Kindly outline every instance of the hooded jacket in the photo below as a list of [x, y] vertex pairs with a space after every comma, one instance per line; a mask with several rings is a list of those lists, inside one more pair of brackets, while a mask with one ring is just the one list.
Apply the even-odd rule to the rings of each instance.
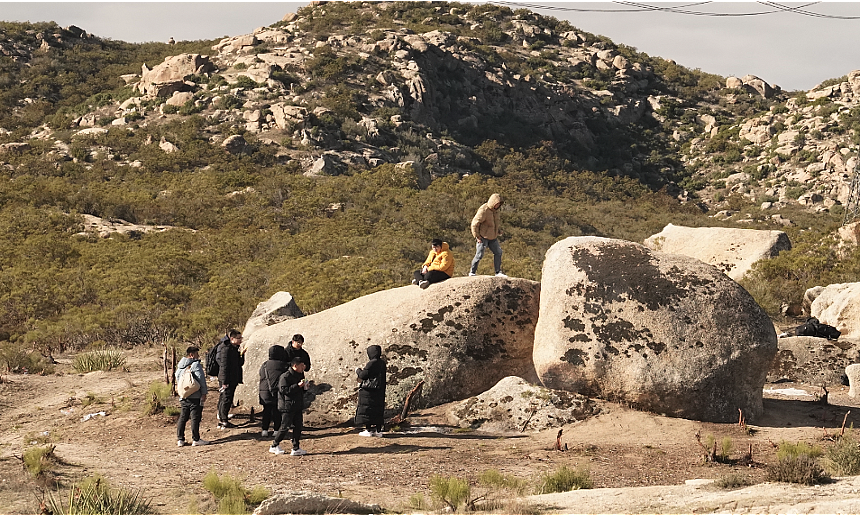
[[366, 380], [375, 384], [376, 388], [371, 389], [363, 387], [359, 389], [355, 421], [356, 425], [382, 425], [384, 421], [386, 376], [387, 368], [385, 360], [381, 358], [381, 347], [377, 345], [371, 345], [366, 349], [369, 361], [364, 368], [357, 369], [356, 374], [364, 386]]
[[423, 264], [425, 266], [430, 270], [438, 270], [445, 273], [450, 277], [452, 277], [454, 272], [454, 259], [447, 242], [442, 242], [441, 251], [437, 252], [432, 248], [427, 258]]
[[220, 340], [216, 357], [219, 367], [219, 371], [218, 378], [221, 385], [225, 385], [235, 386], [243, 383], [243, 373], [244, 357], [239, 351], [238, 346], [232, 344], [226, 336]]
[[501, 207], [502, 201], [500, 194], [494, 193], [490, 197], [487, 203], [483, 204], [476, 213], [471, 223], [471, 232], [473, 237], [490, 240], [497, 239], [501, 232], [499, 208]]
[[282, 412], [290, 412], [294, 410], [303, 410], [304, 389], [297, 384], [304, 378], [304, 373], [297, 371], [290, 366], [280, 377], [278, 383], [278, 409]]
[[197, 382], [200, 386], [200, 389], [188, 396], [187, 399], [195, 399], [199, 400], [202, 396], [208, 393], [208, 388], [206, 383], [206, 379], [200, 359], [196, 359], [185, 356], [178, 362], [175, 374], [176, 382], [178, 382], [186, 367], [191, 367], [192, 374]]
[[281, 376], [289, 367], [289, 363], [286, 352], [283, 346], [278, 345], [274, 345], [269, 348], [268, 353], [269, 359], [261, 365], [259, 372], [259, 398], [261, 403], [267, 405], [277, 404], [278, 388], [278, 383]]

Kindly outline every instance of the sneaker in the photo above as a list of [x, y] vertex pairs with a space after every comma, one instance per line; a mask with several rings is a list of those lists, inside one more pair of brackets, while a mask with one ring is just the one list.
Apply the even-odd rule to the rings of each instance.
[[202, 439], [199, 439], [192, 442], [192, 446], [202, 446], [209, 445], [211, 441], [207, 441]]
[[268, 431], [266, 430], [262, 430], [261, 432], [261, 436], [264, 437], [268, 437], [270, 435]]
[[363, 430], [357, 435], [365, 437], [373, 437], [375, 433], [368, 430]]
[[182, 447], [186, 445], [186, 442], [183, 440], [177, 440], [177, 445], [178, 447]]
[[418, 285], [419, 283], [419, 281], [417, 279], [413, 279], [412, 281], [412, 285]]
[[220, 429], [236, 428], [236, 425], [232, 423], [228, 422], [221, 422], [219, 426]]
[[269, 452], [274, 454], [276, 455], [280, 455], [285, 453], [285, 451], [278, 446], [272, 446], [269, 448]]
[[384, 436], [383, 432], [379, 431], [374, 431], [376, 432], [372, 432], [372, 436], [374, 437], [378, 437], [380, 438]]
[[429, 287], [430, 283], [430, 282], [425, 280], [420, 282], [419, 285], [420, 288], [425, 289]]
[[306, 454], [307, 452], [304, 450], [300, 448], [296, 449], [293, 449], [290, 454], [292, 455], [290, 456], [302, 456]]
[[470, 276], [476, 276], [476, 273], [472, 272], [469, 272], [468, 275], [468, 276], [472, 277]]
[[495, 274], [496, 277], [508, 277], [507, 275], [500, 271]]

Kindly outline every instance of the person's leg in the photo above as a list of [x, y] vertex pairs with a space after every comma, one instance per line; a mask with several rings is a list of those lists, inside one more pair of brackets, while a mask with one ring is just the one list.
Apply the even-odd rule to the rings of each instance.
[[442, 271], [433, 270], [428, 272], [427, 277], [427, 281], [432, 284], [441, 282], [446, 280], [450, 278], [448, 274]]
[[288, 430], [289, 424], [287, 420], [289, 416], [289, 412], [280, 412], [281, 421], [279, 429], [275, 435], [272, 444], [272, 448], [278, 447], [280, 443], [286, 438]]
[[185, 441], [185, 430], [186, 424], [189, 419], [190, 415], [190, 406], [187, 401], [189, 400], [182, 399], [180, 402], [180, 415], [177, 421], [177, 441]]
[[263, 432], [267, 432], [270, 424], [272, 421], [273, 412], [272, 411], [272, 405], [265, 403], [261, 400], [259, 401], [262, 405], [261, 420], [261, 428]]
[[424, 279], [420, 269], [415, 271], [414, 270], [413, 279], [413, 284], [417, 284], [421, 282]]
[[292, 445], [292, 449], [296, 450], [300, 448], [300, 443], [301, 435], [303, 427], [303, 418], [302, 407], [295, 410], [292, 419], [293, 428]]
[[229, 412], [233, 405], [234, 396], [236, 388], [235, 384], [230, 386], [220, 392], [219, 400], [218, 413], [222, 425], [227, 425], [228, 423]]
[[499, 243], [498, 239], [495, 239], [487, 241], [488, 246], [492, 252], [494, 256], [494, 269], [496, 274], [500, 273], [501, 271], [502, 250]]
[[200, 441], [200, 425], [202, 418], [202, 409], [199, 399], [189, 399], [188, 401], [190, 406], [191, 420], [192, 441]]
[[281, 419], [280, 414], [277, 408], [277, 402], [270, 405], [273, 433], [278, 432], [281, 426]]
[[476, 240], [476, 253], [471, 263], [470, 270], [470, 274], [475, 274], [477, 270], [478, 264], [483, 257], [486, 246], [485, 241], [477, 242]]

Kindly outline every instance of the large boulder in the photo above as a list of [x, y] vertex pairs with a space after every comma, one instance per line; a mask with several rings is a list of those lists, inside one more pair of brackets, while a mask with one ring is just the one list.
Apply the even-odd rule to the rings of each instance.
[[358, 384], [354, 369], [367, 364], [366, 348], [372, 344], [381, 345], [388, 364], [387, 404], [395, 411], [418, 381], [425, 382], [417, 407], [427, 407], [464, 399], [484, 392], [506, 376], [515, 375], [532, 382], [538, 382], [531, 357], [540, 296], [540, 283], [523, 279], [488, 277], [461, 277], [434, 284], [425, 290], [410, 286], [377, 292], [315, 314], [256, 329], [245, 342], [244, 384], [236, 390], [236, 400], [246, 405], [257, 405], [260, 366], [267, 358], [268, 348], [274, 344], [287, 345], [293, 334], [300, 333], [306, 338], [304, 348], [310, 355], [312, 368], [305, 376], [315, 382], [306, 398], [309, 421], [346, 421], [354, 415]]
[[661, 232], [645, 239], [644, 244], [651, 249], [664, 253], [685, 255], [715, 266], [736, 281], [741, 279], [756, 261], [777, 256], [781, 250], [791, 250], [791, 244], [786, 234], [781, 231], [758, 230], [717, 227], [694, 228], [669, 224]]
[[594, 237], [572, 237], [554, 244], [547, 252], [543, 268], [539, 319], [535, 330], [534, 365], [544, 386], [625, 402], [637, 408], [673, 416], [715, 422], [737, 421], [739, 408], [749, 421], [762, 413], [762, 388], [777, 347], [776, 333], [767, 315], [745, 290], [714, 267], [685, 256], [657, 253], [637, 243]]
[[292, 295], [286, 292], [278, 292], [269, 299], [259, 303], [246, 323], [242, 334], [244, 338], [248, 338], [251, 334], [261, 328], [273, 325], [286, 320], [304, 317], [304, 315], [297, 305]]
[[163, 97], [170, 97], [174, 92], [187, 90], [188, 86], [184, 81], [186, 76], [213, 72], [216, 68], [207, 56], [196, 54], [181, 54], [174, 56], [169, 56], [160, 64], [150, 70], [145, 63], [142, 67], [141, 79], [137, 86], [141, 93]]
[[827, 285], [821, 290], [811, 303], [810, 310], [811, 316], [815, 317], [822, 323], [836, 327], [842, 333], [839, 339], [860, 340], [860, 282]]
[[786, 380], [813, 385], [826, 385], [841, 384], [844, 370], [849, 365], [860, 361], [860, 346], [853, 342], [845, 340], [832, 341], [825, 338], [804, 336], [779, 338], [778, 351], [768, 373], [767, 381], [772, 383], [782, 380]]

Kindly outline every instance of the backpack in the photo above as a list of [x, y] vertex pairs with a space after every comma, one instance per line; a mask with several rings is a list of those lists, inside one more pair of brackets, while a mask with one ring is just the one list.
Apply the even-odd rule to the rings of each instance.
[[217, 361], [217, 355], [220, 344], [220, 341], [208, 351], [206, 355], [206, 362], [205, 371], [206, 375], [211, 376], [218, 376], [220, 371], [219, 365]]
[[191, 364], [190, 364], [184, 368], [184, 369], [180, 375], [176, 385], [177, 392], [180, 397], [184, 399], [198, 391], [200, 389], [200, 385], [194, 376], [191, 370]]
[[808, 336], [826, 338], [829, 340], [837, 340], [842, 333], [834, 327], [820, 322], [816, 317], [810, 317], [807, 322], [795, 328], [795, 334], [798, 336]]

